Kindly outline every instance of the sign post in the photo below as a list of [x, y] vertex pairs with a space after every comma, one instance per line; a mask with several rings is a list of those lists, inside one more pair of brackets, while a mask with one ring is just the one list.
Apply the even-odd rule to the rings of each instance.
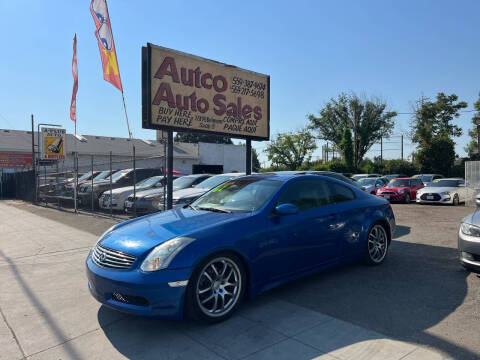
[[197, 132], [246, 139], [246, 173], [251, 174], [251, 140], [268, 140], [270, 133], [270, 95], [270, 76], [215, 61], [154, 45], [148, 43], [142, 50], [142, 128], [167, 131], [167, 208], [170, 209], [172, 205], [171, 183], [173, 167], [173, 131]]

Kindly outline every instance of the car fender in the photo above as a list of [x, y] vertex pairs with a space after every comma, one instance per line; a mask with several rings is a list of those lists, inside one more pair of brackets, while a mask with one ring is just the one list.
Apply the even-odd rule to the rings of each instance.
[[384, 225], [385, 225], [388, 235], [390, 242], [392, 238], [392, 236], [389, 222], [385, 215], [380, 209], [375, 209], [377, 210], [373, 211], [364, 224], [364, 225], [363, 229], [362, 227], [361, 240], [364, 244], [367, 240], [368, 233], [372, 226], [376, 223], [380, 222]]

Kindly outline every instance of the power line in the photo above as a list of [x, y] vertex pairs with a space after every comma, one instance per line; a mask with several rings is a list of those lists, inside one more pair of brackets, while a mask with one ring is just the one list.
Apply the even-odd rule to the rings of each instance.
[[[397, 115], [411, 115], [416, 114], [415, 112], [397, 112]], [[478, 110], [462, 110], [457, 112], [461, 113], [468, 113], [475, 112]]]

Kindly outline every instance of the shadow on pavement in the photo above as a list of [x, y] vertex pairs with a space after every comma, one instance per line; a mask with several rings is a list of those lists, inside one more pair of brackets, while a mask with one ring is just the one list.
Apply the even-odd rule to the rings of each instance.
[[411, 228], [407, 226], [399, 225], [397, 225], [395, 229], [394, 235], [393, 238], [394, 240], [404, 236], [410, 234], [411, 230]]
[[[456, 359], [478, 359], [479, 355], [445, 339], [426, 331], [443, 320], [462, 304], [467, 293], [466, 273], [458, 264], [456, 249], [402, 242], [393, 240], [388, 258], [382, 266], [374, 267], [352, 264], [340, 267], [281, 286], [244, 305], [254, 318], [263, 316], [264, 306], [268, 306], [276, 298], [377, 332], [395, 339], [429, 346], [439, 349]], [[171, 338], [172, 333], [207, 331], [203, 326], [187, 321], [179, 323], [128, 317], [113, 326], [104, 326], [103, 330], [110, 341], [122, 354], [132, 359], [155, 358], [149, 356], [143, 348], [155, 345], [155, 338], [162, 339], [169, 334], [170, 341], [179, 342]], [[372, 339], [353, 336], [331, 345], [330, 351]], [[235, 328], [235, 316], [221, 325], [215, 325], [212, 327], [224, 326], [224, 337], [235, 336], [227, 333]], [[410, 233], [410, 227], [398, 226], [395, 239]], [[102, 306], [98, 315], [101, 324], [104, 312], [112, 311]], [[211, 334], [217, 334], [218, 330], [212, 329]]]
[[[480, 356], [445, 339], [436, 336], [426, 330], [436, 325], [452, 313], [462, 304], [467, 293], [467, 284], [466, 279], [469, 274], [459, 266], [457, 249], [403, 242], [393, 240], [388, 257], [383, 265], [376, 267], [370, 267], [357, 264], [352, 264], [325, 272], [272, 290], [271, 295], [290, 302], [375, 331], [399, 340], [413, 342], [434, 347], [440, 349], [456, 359], [478, 359]], [[403, 236], [409, 228], [402, 226], [396, 234], [395, 238]]]

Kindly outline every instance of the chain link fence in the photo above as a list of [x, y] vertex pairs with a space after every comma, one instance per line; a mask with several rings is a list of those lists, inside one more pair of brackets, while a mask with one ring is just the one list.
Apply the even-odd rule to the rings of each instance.
[[465, 161], [465, 185], [468, 191], [468, 194], [466, 202], [466, 206], [475, 206], [475, 196], [479, 193], [480, 189], [480, 161]]
[[164, 202], [166, 187], [165, 156], [136, 157], [134, 150], [132, 155], [117, 155], [87, 156], [83, 155], [75, 158], [70, 167], [65, 165], [65, 162], [40, 162], [36, 169], [36, 187], [33, 198], [38, 203], [61, 208], [101, 215], [124, 218], [134, 217], [138, 215], [135, 201], [128, 203], [128, 198], [136, 199], [136, 194], [140, 191], [151, 189], [162, 201], [158, 205], [158, 210], [164, 210], [161, 206]]

